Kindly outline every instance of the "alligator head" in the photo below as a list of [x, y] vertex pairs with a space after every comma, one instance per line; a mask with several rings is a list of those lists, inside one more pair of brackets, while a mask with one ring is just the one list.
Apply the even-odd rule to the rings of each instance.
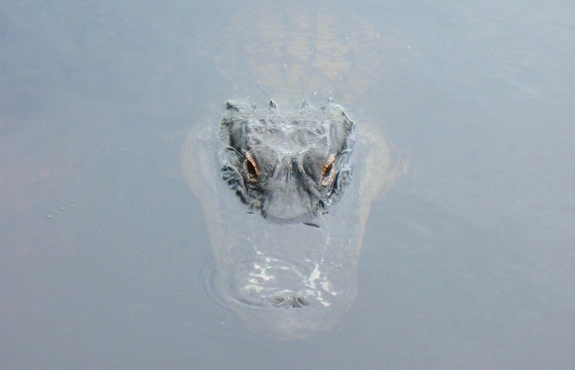
[[223, 146], [221, 153], [223, 178], [240, 199], [251, 210], [260, 212], [263, 217], [278, 223], [305, 223], [314, 224], [314, 219], [340, 198], [346, 185], [350, 182], [349, 156], [354, 142], [353, 123], [339, 105], [331, 104], [315, 109], [304, 102], [299, 110], [278, 110], [274, 102], [270, 100], [269, 109], [258, 109], [254, 106], [239, 101], [227, 101], [226, 110], [221, 121], [220, 136]]

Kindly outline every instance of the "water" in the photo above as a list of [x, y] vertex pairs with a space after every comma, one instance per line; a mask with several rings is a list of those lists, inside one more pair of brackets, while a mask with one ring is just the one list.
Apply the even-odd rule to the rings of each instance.
[[[197, 40], [206, 26], [243, 8], [222, 2], [203, 6], [168, 1], [161, 4], [99, 1], [84, 5], [57, 1], [42, 3], [4, 1], [0, 7], [0, 326], [0, 368], [37, 368], [309, 368], [415, 369], [486, 368], [493, 369], [570, 368], [575, 360], [574, 171], [575, 108], [571, 101], [575, 91], [573, 4], [559, 1], [539, 5], [510, 1], [465, 5], [453, 2], [367, 4], [347, 7], [377, 27], [399, 33], [409, 46], [409, 59], [369, 90], [370, 117], [378, 117], [387, 135], [410, 165], [411, 174], [372, 207], [359, 262], [358, 299], [337, 326], [325, 333], [304, 341], [278, 342], [253, 334], [219, 301], [210, 285], [216, 273], [202, 210], [183, 181], [178, 157], [187, 130], [198, 120], [219, 116], [224, 99], [235, 97], [233, 86], [197, 48]], [[288, 7], [307, 7], [295, 2]]]

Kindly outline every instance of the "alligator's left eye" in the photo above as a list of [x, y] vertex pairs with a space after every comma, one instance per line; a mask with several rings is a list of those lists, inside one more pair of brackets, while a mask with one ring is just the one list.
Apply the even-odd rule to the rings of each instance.
[[331, 185], [337, 173], [336, 164], [336, 155], [319, 149], [311, 149], [304, 154], [301, 162], [301, 166], [306, 175], [310, 177], [316, 184], [326, 188]]
[[335, 175], [334, 164], [336, 158], [335, 155], [331, 154], [327, 159], [322, 169], [321, 176], [321, 185], [323, 186], [327, 186], [332, 182]]

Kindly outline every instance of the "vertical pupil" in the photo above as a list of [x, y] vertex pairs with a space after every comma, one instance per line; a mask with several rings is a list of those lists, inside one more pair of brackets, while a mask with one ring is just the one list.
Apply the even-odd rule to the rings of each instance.
[[256, 170], [254, 166], [250, 160], [247, 160], [246, 162], [246, 166], [247, 170], [251, 175], [255, 176], [257, 175]]
[[257, 165], [251, 153], [249, 151], [247, 154], [246, 152], [246, 157], [244, 163], [244, 169], [247, 173], [248, 179], [251, 181], [255, 181], [259, 178], [259, 173]]
[[329, 176], [330, 173], [332, 168], [332, 164], [330, 162], [330, 164], [323, 168], [322, 174], [322, 178]]
[[332, 172], [334, 163], [336, 158], [335, 155], [331, 154], [327, 159], [322, 169], [321, 177], [321, 181], [320, 182], [322, 186], [328, 186], [331, 182], [333, 179], [334, 174]]

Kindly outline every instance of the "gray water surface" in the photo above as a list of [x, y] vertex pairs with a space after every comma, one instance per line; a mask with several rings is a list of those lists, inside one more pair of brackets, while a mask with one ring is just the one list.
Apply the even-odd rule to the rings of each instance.
[[[6, 0], [0, 6], [0, 369], [89, 368], [285, 369], [289, 368], [362, 369], [570, 369], [575, 362], [575, 117], [575, 17], [575, 5], [567, 0], [538, 3], [490, 0], [471, 5], [453, 1], [334, 4], [342, 12], [353, 11], [375, 27], [399, 33], [410, 53], [395, 70], [374, 83], [366, 97], [370, 111], [410, 168], [410, 175], [372, 207], [359, 262], [358, 297], [350, 310], [334, 329], [304, 341], [279, 342], [253, 334], [218, 299], [212, 285], [215, 267], [202, 210], [183, 181], [178, 157], [187, 129], [211, 116], [217, 124], [225, 99], [236, 98], [234, 86], [219, 73], [211, 59], [198, 51], [198, 34], [205, 43], [219, 42], [203, 30], [221, 17], [242, 13], [242, 3], [126, 2], [99, 1], [82, 4], [64, 1], [35, 2]], [[306, 11], [306, 4], [286, 2], [285, 6]]]

